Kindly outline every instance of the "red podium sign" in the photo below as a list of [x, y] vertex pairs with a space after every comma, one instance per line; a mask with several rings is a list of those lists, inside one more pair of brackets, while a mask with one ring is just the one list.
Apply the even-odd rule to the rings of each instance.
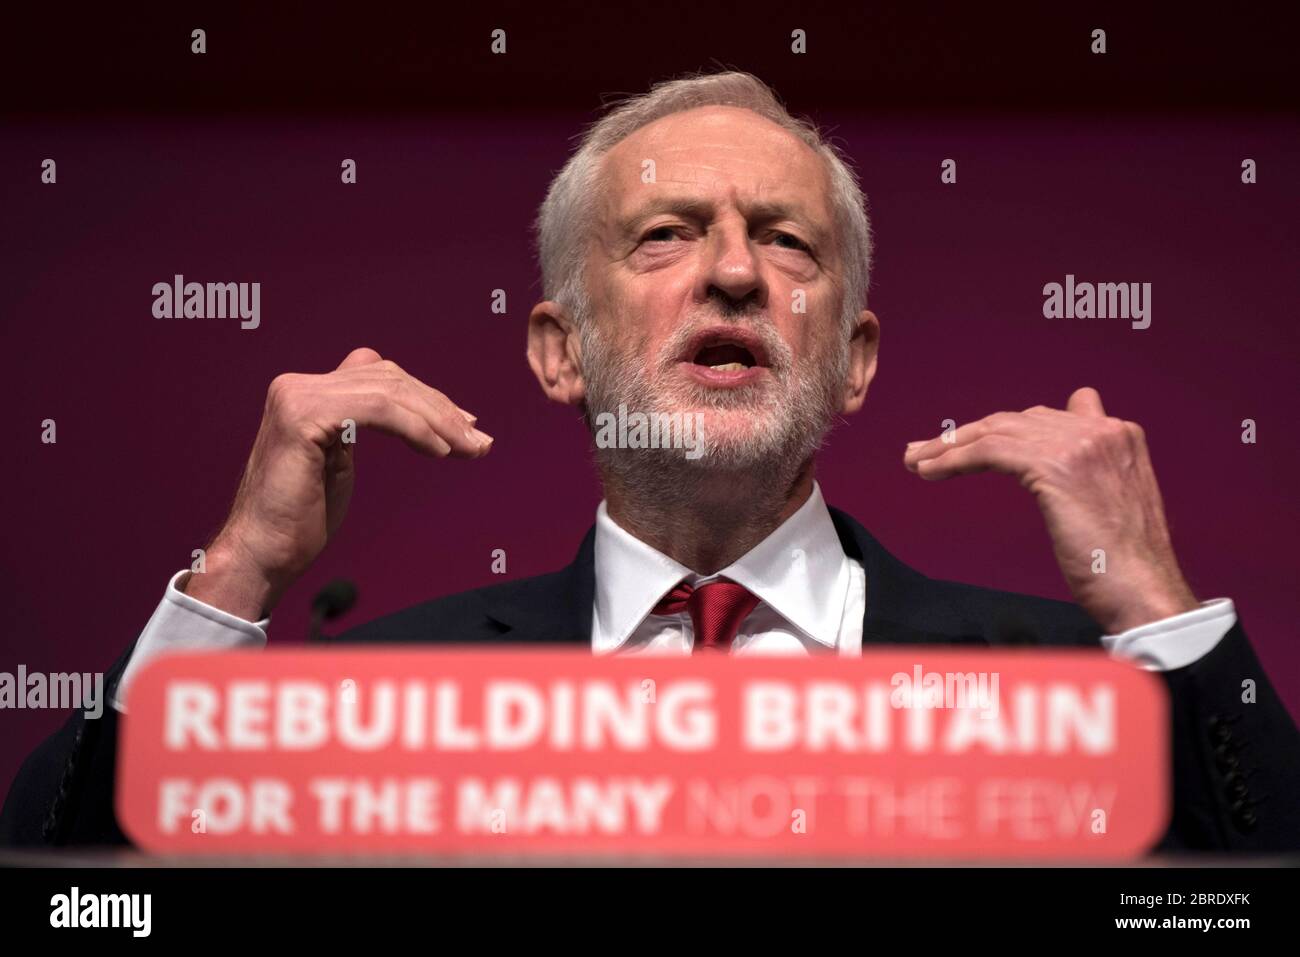
[[126, 833], [147, 851], [194, 854], [400, 853], [407, 854], [868, 858], [1125, 859], [1142, 854], [1160, 838], [1169, 815], [1168, 708], [1159, 678], [1090, 651], [965, 651], [892, 648], [849, 657], [594, 657], [589, 652], [458, 648], [412, 651], [405, 648], [301, 650], [173, 655], [150, 664], [130, 689], [119, 762], [117, 811]]

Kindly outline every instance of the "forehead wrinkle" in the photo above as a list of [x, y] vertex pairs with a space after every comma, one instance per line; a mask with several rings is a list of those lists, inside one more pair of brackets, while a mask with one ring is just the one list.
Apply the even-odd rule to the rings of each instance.
[[[768, 198], [764, 195], [780, 190], [780, 185], [768, 186], [761, 185], [742, 196], [739, 187], [733, 183], [726, 190], [727, 203], [737, 208], [746, 221], [764, 223], [786, 220], [806, 226], [822, 241], [831, 231], [822, 214], [812, 211], [799, 199], [782, 198]], [[633, 228], [640, 222], [662, 212], [667, 212], [702, 221], [710, 221], [716, 217], [718, 205], [710, 196], [685, 192], [676, 194], [659, 192], [618, 215], [617, 227], [624, 230]]]
[[[768, 142], [781, 141], [796, 148], [780, 150], [772, 163], [751, 159], [754, 144], [715, 139], [716, 122], [693, 116], [687, 111], [657, 120], [626, 137], [601, 156], [596, 180], [601, 226], [623, 233], [633, 227], [636, 221], [665, 208], [657, 196], [629, 209], [620, 202], [619, 187], [636, 186], [622, 191], [632, 200], [640, 186], [641, 160], [635, 160], [636, 155], [673, 154], [701, 149], [716, 149], [741, 158], [745, 166], [771, 166], [760, 171], [757, 185], [746, 193], [754, 193], [755, 199], [738, 199], [734, 169], [726, 169], [706, 157], [695, 160], [656, 163], [656, 185], [675, 184], [697, 188], [706, 177], [727, 179], [727, 198], [749, 218], [749, 208], [764, 216], [780, 212], [774, 219], [787, 218], [807, 226], [820, 246], [835, 236], [834, 214], [829, 202], [830, 176], [824, 158], [799, 138], [754, 113], [763, 128], [761, 138]], [[765, 200], [762, 196], [782, 189], [792, 183], [796, 190], [806, 186], [814, 192], [817, 209], [798, 199]], [[664, 198], [663, 203], [677, 203], [680, 210], [699, 214], [716, 207], [712, 199], [682, 196]], [[708, 142], [679, 140], [701, 126], [707, 127]], [[797, 175], [798, 167], [811, 162], [816, 185]], [[689, 117], [684, 124], [665, 123], [684, 116]]]

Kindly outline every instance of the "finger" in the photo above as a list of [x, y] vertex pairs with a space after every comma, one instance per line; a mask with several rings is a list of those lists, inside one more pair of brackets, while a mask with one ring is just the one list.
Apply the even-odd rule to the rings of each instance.
[[378, 352], [369, 348], [362, 347], [352, 351], [348, 355], [336, 369], [341, 370], [355, 368], [381, 362], [382, 358]]
[[477, 422], [477, 417], [453, 402], [443, 394], [422, 382], [391, 360], [378, 360], [378, 353], [368, 349], [359, 349], [349, 356], [344, 365], [338, 371], [342, 371], [349, 361], [360, 352], [376, 357], [376, 362], [360, 361], [349, 367], [355, 371], [375, 374], [366, 378], [390, 376], [405, 378], [430, 393], [446, 401], [463, 418], [472, 425]]
[[[472, 426], [478, 421], [476, 416], [461, 407], [453, 401], [449, 397], [408, 373], [409, 380], [415, 386], [427, 394], [432, 400], [444, 402], [457, 412]], [[485, 435], [487, 433], [479, 433]]]
[[1032, 443], [1004, 435], [990, 434], [962, 446], [951, 448], [940, 456], [921, 461], [916, 468], [917, 475], [929, 481], [938, 481], [960, 475], [991, 471], [1024, 476], [1033, 465], [1034, 448]]
[[493, 437], [473, 426], [476, 419], [461, 409], [443, 394], [411, 377], [407, 377], [402, 386], [407, 392], [416, 406], [422, 408], [430, 424], [451, 446], [455, 455], [473, 458], [486, 454], [492, 446]]
[[349, 419], [361, 428], [371, 429], [400, 438], [415, 451], [434, 457], [443, 458], [453, 453], [453, 447], [429, 422], [425, 415], [394, 400], [390, 395], [378, 390], [361, 393], [323, 395], [312, 417], [318, 427], [330, 434], [338, 434]]
[[475, 458], [485, 454], [490, 450], [493, 441], [492, 437], [472, 427], [460, 414], [460, 410], [445, 397], [408, 376], [385, 375], [366, 379], [333, 380], [327, 388], [330, 395], [366, 397], [372, 393], [379, 393], [390, 401], [406, 408], [423, 418], [428, 425], [449, 447], [451, 454], [457, 457]]
[[963, 425], [939, 437], [909, 443], [905, 451], [904, 465], [913, 472], [918, 462], [938, 456], [953, 448], [969, 444], [987, 435], [996, 433], [1023, 436], [1028, 430], [1041, 428], [1041, 423], [1024, 413], [998, 412], [977, 421]]
[[1083, 387], [1072, 393], [1067, 403], [1067, 411], [1075, 414], [1093, 417], [1105, 417], [1106, 413], [1102, 404], [1101, 397], [1096, 389], [1089, 387]]

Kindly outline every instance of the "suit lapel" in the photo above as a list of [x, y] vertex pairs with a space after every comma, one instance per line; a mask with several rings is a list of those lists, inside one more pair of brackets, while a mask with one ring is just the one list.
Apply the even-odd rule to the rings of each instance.
[[863, 627], [863, 645], [876, 644], [940, 644], [963, 643], [986, 644], [979, 636], [964, 633], [960, 616], [934, 581], [894, 557], [861, 525], [846, 513], [830, 507], [832, 520], [846, 554], [863, 565], [866, 582], [866, 597]]
[[594, 562], [594, 546], [595, 530], [594, 525], [587, 533], [572, 563], [558, 572], [522, 581], [517, 586], [496, 596], [487, 609], [488, 618], [506, 631], [500, 636], [503, 641], [526, 643], [590, 644], [595, 585]]

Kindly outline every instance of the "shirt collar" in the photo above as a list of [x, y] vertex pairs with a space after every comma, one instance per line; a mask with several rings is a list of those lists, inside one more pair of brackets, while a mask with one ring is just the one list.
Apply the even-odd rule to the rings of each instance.
[[818, 485], [814, 485], [807, 501], [765, 539], [731, 565], [712, 576], [703, 577], [636, 538], [611, 519], [604, 500], [597, 509], [594, 555], [596, 586], [595, 590], [593, 650], [598, 654], [611, 652], [624, 645], [659, 600], [682, 579], [696, 584], [722, 577], [738, 582], [811, 639], [835, 648], [852, 573]]

